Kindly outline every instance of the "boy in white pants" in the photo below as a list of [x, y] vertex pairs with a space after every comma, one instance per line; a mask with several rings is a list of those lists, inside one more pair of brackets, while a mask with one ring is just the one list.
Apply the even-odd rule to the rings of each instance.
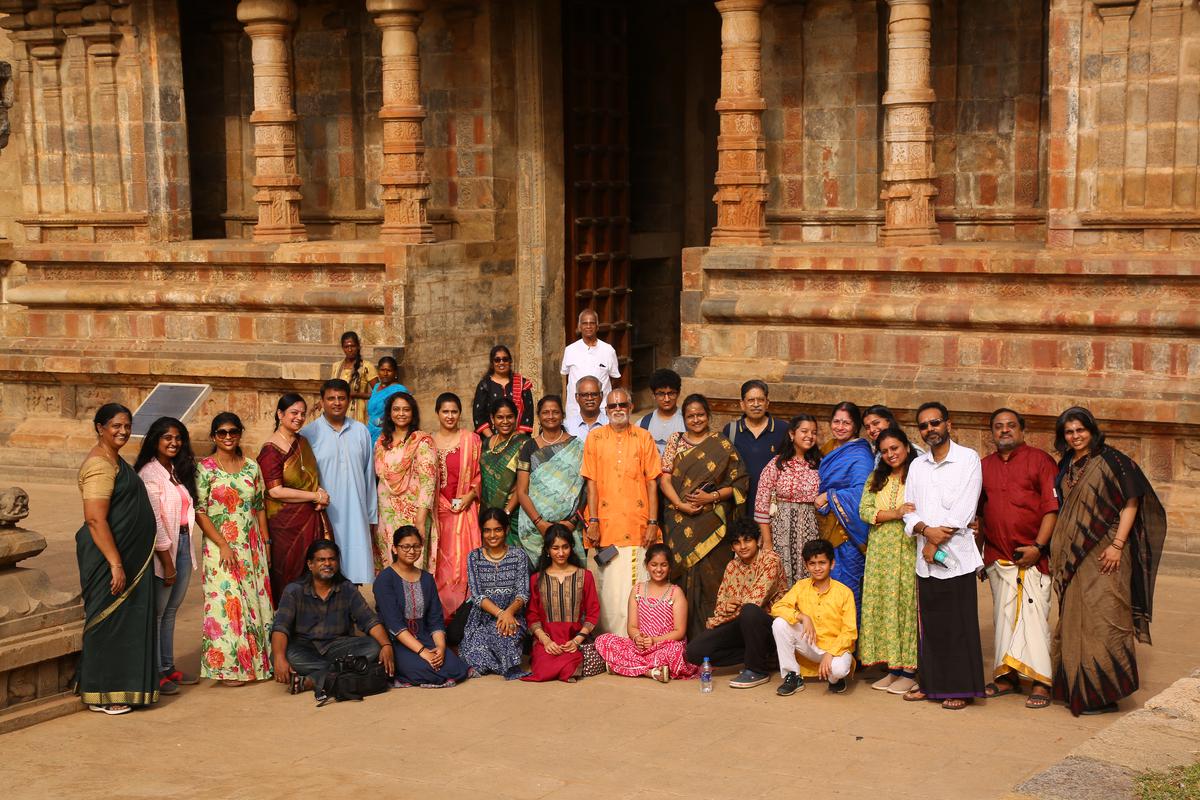
[[808, 542], [803, 546], [802, 555], [810, 576], [797, 582], [770, 610], [773, 617], [772, 632], [776, 643], [783, 683], [777, 690], [778, 696], [789, 696], [804, 689], [804, 677], [813, 677], [828, 681], [830, 692], [841, 693], [846, 690], [846, 678], [853, 668], [853, 652], [857, 637], [856, 608], [853, 594], [849, 587], [829, 577], [834, 561], [834, 547], [824, 539]]

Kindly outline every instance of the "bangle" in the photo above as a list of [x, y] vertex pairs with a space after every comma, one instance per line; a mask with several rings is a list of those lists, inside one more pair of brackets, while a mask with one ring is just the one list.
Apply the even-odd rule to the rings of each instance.
[[381, 645], [381, 649], [383, 647], [393, 647], [393, 645], [389, 642]]
[[543, 517], [540, 515], [536, 518], [538, 519], [533, 520], [533, 524], [536, 525], [543, 521]]
[[1123, 550], [1125, 542], [1123, 541], [1119, 542], [1114, 539], [1111, 545], [1112, 546], [1119, 550]]
[[415, 653], [419, 656], [427, 649], [426, 647], [422, 645], [421, 648]]
[[589, 524], [594, 523], [598, 523], [600, 520], [596, 517], [592, 517], [588, 519]]

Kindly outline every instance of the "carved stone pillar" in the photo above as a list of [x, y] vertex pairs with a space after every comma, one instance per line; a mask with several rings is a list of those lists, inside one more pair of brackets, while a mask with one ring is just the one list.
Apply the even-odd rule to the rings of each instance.
[[733, 245], [764, 245], [769, 243], [766, 216], [768, 178], [766, 170], [766, 145], [762, 127], [762, 115], [766, 105], [762, 95], [761, 54], [761, 11], [765, 0], [719, 0], [715, 5], [722, 18], [721, 96], [715, 105], [720, 117], [718, 141], [718, 167], [715, 175], [717, 220], [711, 239], [712, 246]]
[[427, 205], [430, 194], [430, 177], [425, 167], [422, 123], [426, 115], [420, 100], [420, 62], [417, 32], [427, 0], [367, 0], [367, 9], [382, 32], [382, 105], [379, 115], [382, 122], [382, 171], [381, 178], [384, 219], [380, 232], [380, 239], [409, 243], [434, 242], [434, 232], [427, 219]]
[[935, 95], [931, 86], [930, 41], [931, 18], [930, 0], [889, 0], [890, 12], [887, 33], [888, 61], [888, 85], [882, 101], [885, 110], [883, 190], [880, 195], [885, 202], [885, 222], [878, 241], [882, 245], [936, 245], [940, 239], [935, 220], [934, 199], [938, 192], [933, 152], [934, 133], [931, 118]]
[[254, 90], [254, 110], [249, 118], [254, 130], [255, 177], [252, 182], [256, 190], [254, 200], [258, 208], [258, 221], [253, 232], [255, 241], [301, 241], [307, 238], [300, 216], [301, 195], [297, 161], [296, 115], [293, 108], [289, 38], [297, 15], [296, 4], [291, 0], [239, 0], [236, 14], [251, 40]]

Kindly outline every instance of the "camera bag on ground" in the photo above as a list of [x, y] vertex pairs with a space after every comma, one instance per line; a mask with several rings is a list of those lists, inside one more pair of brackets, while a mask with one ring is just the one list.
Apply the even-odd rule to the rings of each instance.
[[391, 681], [382, 664], [362, 656], [344, 656], [334, 660], [321, 685], [314, 688], [321, 706], [331, 698], [339, 702], [350, 700], [361, 701], [364, 697], [385, 692], [390, 688]]

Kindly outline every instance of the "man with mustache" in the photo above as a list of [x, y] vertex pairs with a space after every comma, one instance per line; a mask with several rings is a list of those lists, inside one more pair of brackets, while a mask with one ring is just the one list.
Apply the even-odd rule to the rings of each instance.
[[661, 471], [661, 460], [654, 439], [648, 431], [631, 424], [632, 400], [628, 390], [617, 388], [608, 393], [606, 405], [609, 423], [591, 432], [586, 441], [581, 473], [587, 482], [588, 522], [583, 543], [588, 549], [587, 565], [596, 582], [601, 604], [599, 631], [627, 635], [628, 599], [634, 583], [649, 579], [643, 561], [644, 548], [660, 540], [657, 479]]
[[953, 442], [949, 411], [939, 402], [926, 402], [917, 411], [918, 431], [930, 450], [911, 464], [904, 497], [916, 510], [904, 515], [906, 533], [916, 536], [919, 556], [916, 562], [920, 631], [918, 666], [921, 682], [904, 696], [906, 700], [940, 699], [945, 710], [960, 710], [977, 697], [984, 697], [983, 666], [977, 615], [976, 573], [984, 566], [970, 527], [977, 511], [982, 479], [979, 456], [973, 450]]
[[1025, 706], [1031, 709], [1046, 708], [1050, 703], [1051, 666], [1049, 617], [1051, 586], [1048, 563], [1049, 543], [1058, 516], [1059, 502], [1056, 490], [1057, 465], [1047, 453], [1024, 443], [1025, 420], [1018, 412], [1004, 407], [992, 413], [990, 427], [996, 451], [981, 461], [983, 491], [980, 499], [978, 536], [983, 540], [983, 560], [992, 591], [995, 638], [994, 681], [984, 688], [988, 698], [1019, 692], [1022, 676], [1033, 683]]

